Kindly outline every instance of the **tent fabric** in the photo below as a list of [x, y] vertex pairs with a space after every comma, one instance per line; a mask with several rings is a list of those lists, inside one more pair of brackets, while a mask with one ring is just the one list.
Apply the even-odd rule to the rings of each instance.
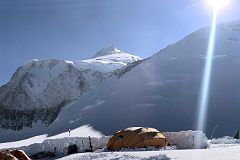
[[19, 160], [17, 158], [10, 154], [2, 154], [1, 152], [0, 157], [0, 159], [3, 160]]
[[23, 160], [30, 160], [30, 158], [26, 155], [24, 151], [20, 150], [13, 150], [9, 151], [6, 151], [0, 152], [0, 160], [18, 160], [16, 159]]
[[123, 130], [119, 131], [112, 136], [109, 140], [107, 147], [110, 150], [120, 150], [123, 148], [132, 148], [130, 149], [137, 148], [142, 148], [153, 147], [160, 148], [166, 146], [167, 143], [166, 140], [165, 136], [157, 130], [153, 128], [133, 127], [131, 128], [127, 128]]
[[30, 160], [30, 159], [26, 154], [24, 151], [20, 150], [13, 150], [9, 152], [11, 153], [10, 154], [17, 158], [17, 159], [26, 160]]

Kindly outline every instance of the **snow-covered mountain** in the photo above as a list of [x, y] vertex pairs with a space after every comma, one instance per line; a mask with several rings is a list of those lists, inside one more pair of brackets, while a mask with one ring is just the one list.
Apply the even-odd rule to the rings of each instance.
[[[173, 45], [167, 47], [143, 62], [124, 75], [120, 80], [112, 80], [105, 83], [95, 90], [84, 95], [74, 103], [64, 108], [57, 118], [49, 128], [49, 133], [53, 135], [61, 132], [69, 128], [76, 128], [83, 125], [88, 124], [92, 126], [99, 131], [106, 135], [112, 134], [116, 131], [131, 126], [148, 126], [157, 128], [161, 131], [177, 131], [182, 130], [195, 129], [198, 112], [197, 107], [206, 53], [208, 44], [209, 32], [210, 28], [203, 28], [191, 34], [182, 40]], [[216, 130], [214, 136], [233, 135], [238, 128], [239, 130], [240, 95], [240, 22], [234, 22], [232, 23], [218, 25], [217, 29], [213, 68], [209, 101], [209, 108], [207, 118], [207, 135], [211, 135], [210, 134], [215, 125], [219, 126]]]
[[136, 56], [123, 52], [111, 45], [102, 49], [96, 53], [93, 57], [89, 59], [72, 62], [77, 68], [81, 70], [83, 75], [87, 80], [90, 84], [90, 86], [94, 87], [106, 79], [110, 76], [112, 76], [115, 71], [117, 70], [121, 70], [135, 62], [137, 62], [142, 59], [140, 57]]
[[24, 127], [30, 127], [38, 121], [47, 125], [51, 124], [58, 114], [63, 106], [76, 99], [84, 93], [94, 88], [109, 77], [113, 75], [117, 78], [113, 72], [141, 59], [141, 58], [121, 51], [111, 46], [109, 46], [99, 51], [93, 58], [72, 62], [74, 61], [67, 61], [51, 59], [49, 60], [33, 60], [18, 68], [8, 83], [0, 87], [0, 128], [5, 129], [20, 130]]

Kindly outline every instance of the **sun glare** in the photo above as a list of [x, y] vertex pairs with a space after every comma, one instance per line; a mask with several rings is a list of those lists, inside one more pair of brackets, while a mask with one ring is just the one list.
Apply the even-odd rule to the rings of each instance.
[[231, 0], [206, 0], [209, 6], [210, 5], [214, 10], [214, 11], [218, 11], [228, 6], [229, 5]]

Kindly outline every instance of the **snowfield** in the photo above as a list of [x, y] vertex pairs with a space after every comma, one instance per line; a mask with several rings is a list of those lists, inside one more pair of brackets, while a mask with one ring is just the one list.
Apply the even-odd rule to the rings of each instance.
[[[92, 137], [91, 138], [93, 149], [95, 151], [98, 149], [102, 149], [107, 147], [108, 139], [109, 141], [110, 136], [105, 136], [91, 127], [86, 125], [78, 128], [70, 132], [70, 137], [68, 131], [51, 137], [46, 137], [49, 135], [42, 135], [33, 137], [28, 139], [15, 142], [4, 143], [0, 143], [0, 149], [16, 148], [20, 148], [29, 154], [34, 154], [38, 152], [45, 151], [52, 151], [56, 146], [58, 152], [62, 152], [64, 148], [71, 144], [75, 144], [84, 151], [85, 150], [89, 149], [89, 143], [88, 136]], [[166, 137], [168, 144], [178, 149], [190, 149], [195, 148], [196, 141], [194, 138], [198, 134], [201, 139], [200, 144], [201, 144], [200, 148], [207, 148], [208, 146], [207, 138], [203, 132], [197, 131], [182, 131], [178, 132], [167, 132], [163, 133]], [[221, 140], [220, 143], [225, 140]]]
[[[231, 160], [240, 160], [240, 154], [239, 152], [240, 148], [240, 140], [233, 139], [232, 137], [225, 137], [217, 139], [207, 140], [202, 133], [202, 143], [208, 145], [208, 149], [189, 149], [181, 150], [175, 149], [179, 147], [166, 147], [163, 149], [155, 149], [151, 148], [143, 149], [124, 149], [118, 152], [108, 152], [106, 149], [106, 145], [109, 139], [109, 136], [97, 137], [92, 137], [91, 140], [94, 152], [92, 153], [80, 153], [71, 155], [67, 155], [66, 148], [68, 145], [75, 144], [79, 147], [79, 152], [83, 152], [87, 149], [89, 149], [89, 141], [88, 137], [73, 137], [77, 136], [77, 132], [81, 131], [82, 128], [75, 131], [73, 131], [72, 135], [68, 136], [68, 132], [63, 133], [53, 137], [46, 137], [46, 135], [38, 136], [30, 138], [25, 140], [12, 143], [4, 143], [0, 144], [0, 150], [4, 150], [7, 148], [14, 148], [18, 147], [23, 150], [29, 155], [44, 151], [53, 151], [54, 147], [56, 147], [56, 153], [57, 157], [54, 159], [67, 160], [90, 160], [94, 159], [101, 160], [125, 160], [129, 159], [138, 160]], [[179, 146], [186, 146], [183, 148], [193, 148], [192, 144], [191, 137], [202, 132], [189, 131], [183, 131], [179, 132], [169, 132], [164, 134], [171, 138], [169, 142], [175, 142]], [[89, 131], [89, 135], [93, 130], [90, 126], [84, 126]], [[96, 134], [97, 132], [94, 134], [99, 136], [102, 134]]]
[[[95, 130], [90, 126], [89, 125], [85, 125], [70, 131], [70, 137], [68, 131], [66, 132], [60, 133], [60, 134], [49, 137], [48, 136], [47, 134], [40, 135], [36, 136], [23, 140], [12, 142], [0, 143], [0, 150], [2, 150], [12, 148], [22, 148], [27, 147], [34, 144], [38, 144], [39, 145], [37, 149], [31, 153], [37, 152], [37, 150], [41, 150], [42, 148], [44, 151], [44, 141], [47, 141], [53, 139], [57, 139], [66, 138], [71, 139], [71, 138], [75, 139], [78, 137], [87, 137], [89, 136], [97, 138], [103, 137], [103, 134]], [[64, 144], [67, 142], [63, 141], [62, 142], [62, 146], [66, 147], [68, 145], [64, 146]], [[58, 140], [55, 142], [58, 143]], [[52, 148], [54, 147], [52, 146], [51, 146]], [[24, 132], [23, 133], [24, 135]]]
[[240, 159], [240, 155], [239, 151], [240, 149], [240, 145], [238, 145], [239, 146], [225, 148], [203, 149], [181, 150], [174, 150], [152, 151], [139, 151], [133, 152], [135, 151], [129, 152], [112, 152], [90, 153], [81, 153], [60, 158], [60, 160], [90, 160], [94, 159], [101, 160], [125, 160], [129, 159], [138, 160], [238, 160]]

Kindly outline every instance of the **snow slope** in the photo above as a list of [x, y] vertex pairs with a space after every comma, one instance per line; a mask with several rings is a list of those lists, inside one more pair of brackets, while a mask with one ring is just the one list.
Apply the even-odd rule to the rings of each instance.
[[[120, 80], [109, 79], [105, 82], [93, 92], [89, 92], [81, 97], [74, 103], [63, 110], [54, 122], [49, 129], [49, 134], [55, 134], [62, 131], [66, 127], [75, 128], [85, 124], [89, 124], [104, 134], [109, 135], [121, 129], [133, 126], [139, 126], [154, 127], [161, 131], [165, 131], [194, 130], [197, 118], [197, 108], [199, 93], [208, 42], [209, 32], [209, 28], [203, 28], [191, 34], [182, 40], [162, 50], [137, 66], [127, 73]], [[209, 109], [207, 117], [207, 135], [210, 136], [212, 129], [217, 125], [219, 126], [213, 136], [233, 135], [239, 126], [238, 121], [240, 110], [240, 82], [240, 47], [240, 22], [233, 22], [217, 26], [216, 46], [214, 56], [212, 80], [211, 83]]]
[[[51, 59], [47, 60], [33, 60], [22, 66], [17, 69], [9, 83], [0, 87], [0, 135], [1, 137], [0, 142], [5, 142], [11, 140], [17, 140], [31, 136], [36, 135], [36, 131], [45, 130], [47, 126], [53, 122], [64, 105], [69, 104], [84, 93], [95, 88], [101, 83], [110, 77], [118, 78], [114, 71], [119, 70], [123, 67], [126, 67], [132, 63], [142, 59], [138, 57], [121, 51], [111, 46], [109, 46], [97, 52], [95, 56], [89, 59], [76, 61], [67, 61]], [[17, 132], [12, 132], [15, 131], [26, 130], [28, 131], [21, 131], [22, 135], [20, 136], [16, 136]], [[28, 129], [34, 126], [34, 129]], [[40, 125], [33, 125], [37, 123]]]
[[[44, 148], [49, 148], [51, 151], [54, 147], [54, 145], [58, 145], [61, 148], [67, 147], [70, 142], [74, 142], [79, 144], [81, 141], [78, 140], [83, 139], [85, 140], [88, 139], [88, 136], [94, 137], [96, 139], [102, 138], [103, 141], [104, 139], [104, 145], [106, 145], [108, 138], [109, 137], [103, 137], [102, 133], [99, 132], [95, 130], [90, 126], [86, 125], [80, 127], [70, 131], [70, 136], [68, 131], [66, 131], [60, 134], [56, 135], [50, 137], [46, 134], [39, 135], [41, 132], [36, 136], [25, 139], [18, 141], [2, 143], [0, 143], [0, 150], [13, 149], [19, 148], [23, 149], [29, 154], [34, 154], [40, 151], [44, 151]], [[1, 138], [5, 138], [2, 135]], [[87, 140], [86, 144], [89, 144]], [[20, 136], [21, 132], [21, 130], [19, 134]], [[93, 147], [97, 147], [96, 145]], [[78, 141], [80, 142], [75, 142]], [[63, 150], [58, 150], [61, 151]]]
[[240, 156], [239, 153], [240, 145], [237, 146], [224, 148], [220, 147], [212, 149], [206, 149], [184, 150], [174, 150], [152, 151], [139, 151], [115, 152], [111, 152], [89, 153], [84, 153], [76, 154], [61, 158], [58, 160], [73, 160], [71, 159], [78, 160], [89, 160], [93, 159], [98, 160], [114, 160], [112, 159], [125, 160], [129, 159], [134, 160], [231, 160], [239, 160]]
[[119, 75], [112, 74], [117, 70], [122, 70], [122, 68], [132, 64], [133, 63], [142, 60], [142, 58], [123, 52], [111, 45], [102, 49], [96, 53], [93, 57], [89, 59], [72, 62], [76, 67], [82, 71], [83, 75], [87, 80], [92, 88], [96, 87], [99, 83], [103, 82], [106, 79], [113, 75], [117, 76]]

